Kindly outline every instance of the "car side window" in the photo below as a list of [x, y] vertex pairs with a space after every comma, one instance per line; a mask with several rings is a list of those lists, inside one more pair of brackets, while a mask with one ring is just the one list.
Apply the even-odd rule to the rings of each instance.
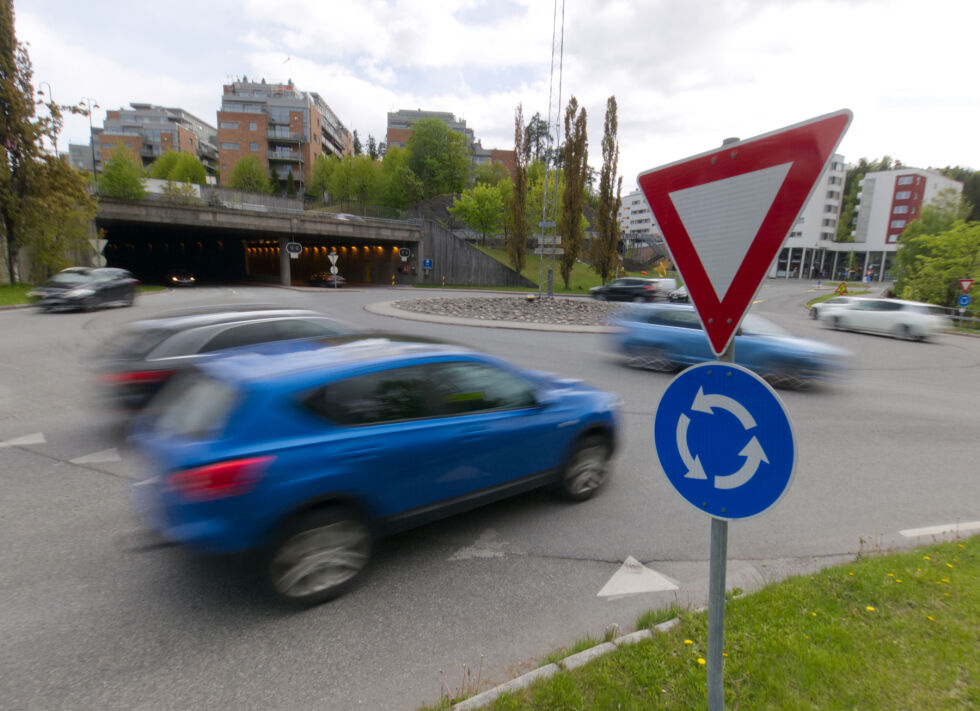
[[434, 392], [438, 401], [436, 405], [441, 413], [449, 415], [507, 409], [517, 409], [536, 406], [537, 402], [533, 389], [526, 381], [500, 368], [483, 363], [461, 361], [435, 365], [433, 371]]
[[335, 381], [315, 391], [304, 400], [304, 406], [313, 413], [329, 421], [348, 426], [358, 426], [430, 417], [438, 413], [433, 405], [432, 389], [428, 375], [429, 366], [407, 366], [407, 367], [388, 369]]
[[286, 339], [301, 338], [313, 338], [323, 336], [337, 335], [340, 331], [330, 326], [328, 322], [321, 320], [289, 319], [284, 319], [276, 324], [278, 332], [278, 338]]
[[677, 327], [695, 329], [700, 329], [701, 325], [697, 315], [694, 311], [684, 310], [670, 311], [666, 311], [656, 313], [650, 317], [649, 322], [655, 324]]
[[261, 322], [232, 326], [222, 331], [213, 337], [200, 349], [202, 353], [267, 342], [280, 339], [279, 331], [275, 322]]

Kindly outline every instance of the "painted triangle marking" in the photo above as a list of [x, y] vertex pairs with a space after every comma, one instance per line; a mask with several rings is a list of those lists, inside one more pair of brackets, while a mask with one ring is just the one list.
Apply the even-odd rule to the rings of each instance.
[[78, 464], [92, 464], [97, 463], [120, 462], [121, 458], [116, 448], [111, 448], [75, 458], [70, 460], [71, 463]]
[[629, 595], [680, 589], [673, 580], [662, 574], [645, 566], [631, 556], [627, 556], [623, 564], [607, 582], [596, 596], [613, 599]]
[[692, 187], [670, 192], [669, 196], [674, 205], [707, 274], [719, 301], [724, 299], [739, 268], [743, 262], [791, 167], [792, 161], [782, 164]]
[[0, 442], [0, 447], [9, 447], [42, 444], [46, 443], [45, 435], [39, 432]]
[[466, 560], [478, 558], [499, 558], [505, 555], [504, 549], [505, 543], [493, 529], [488, 529], [479, 536], [473, 545], [464, 547], [460, 549], [450, 556], [448, 560], [453, 561]]

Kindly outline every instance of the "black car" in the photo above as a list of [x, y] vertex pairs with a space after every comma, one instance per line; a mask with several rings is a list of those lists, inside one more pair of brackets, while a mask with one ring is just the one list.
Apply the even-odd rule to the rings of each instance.
[[335, 288], [346, 285], [346, 280], [343, 276], [331, 274], [328, 272], [319, 272], [312, 275], [308, 281], [310, 286], [318, 286]]
[[657, 287], [655, 281], [651, 279], [626, 277], [616, 279], [608, 284], [591, 288], [591, 296], [597, 300], [649, 302], [654, 300], [657, 295]]
[[90, 361], [89, 367], [96, 372], [105, 389], [109, 403], [118, 410], [135, 411], [143, 409], [162, 386], [175, 374], [222, 350], [275, 341], [318, 338], [353, 334], [353, 328], [313, 311], [267, 306], [246, 305], [242, 306], [216, 306], [167, 314], [126, 324]]
[[86, 311], [108, 305], [132, 306], [135, 299], [135, 288], [140, 282], [127, 270], [116, 268], [71, 267], [63, 270], [55, 275], [45, 284], [29, 292], [29, 296], [35, 299], [38, 307], [45, 311], [60, 309], [82, 310]]
[[195, 276], [190, 271], [183, 269], [178, 269], [169, 273], [165, 281], [166, 285], [171, 286], [187, 286], [185, 287], [195, 286], [196, 282]]

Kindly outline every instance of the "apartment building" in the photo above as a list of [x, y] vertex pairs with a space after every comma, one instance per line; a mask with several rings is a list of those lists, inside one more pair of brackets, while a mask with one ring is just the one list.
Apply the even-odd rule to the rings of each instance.
[[69, 144], [69, 159], [72, 165], [83, 170], [100, 170], [111, 151], [120, 145], [125, 145], [147, 165], [169, 150], [191, 153], [198, 157], [211, 175], [216, 174], [218, 168], [217, 129], [183, 109], [159, 106], [147, 103], [130, 103], [130, 107], [107, 111], [102, 127], [93, 128], [91, 139], [95, 144], [94, 159], [91, 145]]
[[267, 84], [265, 79], [255, 82], [244, 78], [223, 87], [222, 105], [217, 114], [217, 137], [221, 184], [227, 184], [236, 162], [244, 156], [253, 155], [260, 160], [270, 176], [275, 175], [284, 185], [290, 173], [300, 192], [310, 180], [313, 162], [318, 155], [341, 156], [353, 152], [353, 136], [318, 93], [297, 90], [290, 79], [286, 84]]

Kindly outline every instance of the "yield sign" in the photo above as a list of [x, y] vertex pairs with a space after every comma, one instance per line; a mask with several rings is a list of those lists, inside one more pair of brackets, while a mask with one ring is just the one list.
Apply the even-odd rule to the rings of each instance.
[[962, 291], [964, 294], [968, 293], [974, 282], [974, 279], [958, 279]]
[[808, 200], [852, 118], [850, 110], [843, 110], [733, 144], [639, 174], [638, 182], [654, 214], [707, 333], [713, 351], [719, 356], [725, 351], [781, 245]]

